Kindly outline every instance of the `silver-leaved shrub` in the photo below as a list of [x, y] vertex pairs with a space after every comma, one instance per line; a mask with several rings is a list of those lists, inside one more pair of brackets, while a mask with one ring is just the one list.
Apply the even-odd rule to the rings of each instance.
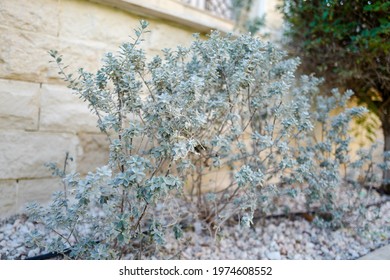
[[[271, 44], [247, 35], [236, 37], [212, 32], [206, 40], [196, 38], [189, 48], [163, 49], [163, 54], [148, 61], [140, 45], [148, 23], [142, 20], [133, 42], [123, 44], [118, 53], [105, 55], [102, 67], [94, 74], [81, 69], [76, 78], [66, 72], [60, 55], [55, 51], [49, 52], [57, 64], [63, 77], [75, 94], [87, 103], [92, 113], [98, 117], [98, 128], [107, 135], [110, 154], [109, 163], [82, 178], [76, 173], [66, 174], [53, 165], [54, 173], [61, 175], [65, 186], [64, 191], [56, 193], [50, 207], [44, 207], [34, 204], [29, 206], [30, 218], [44, 225], [44, 229], [30, 234], [31, 242], [50, 251], [62, 252], [71, 247], [70, 257], [88, 259], [142, 258], [154, 244], [163, 244], [166, 230], [171, 230], [178, 239], [183, 235], [180, 222], [181, 213], [176, 213], [172, 219], [161, 217], [155, 209], [171, 205], [165, 201], [175, 196], [186, 198], [197, 206], [196, 216], [207, 223], [215, 234], [228, 219], [237, 216], [242, 224], [250, 225], [255, 214], [264, 215], [280, 210], [274, 200], [283, 197], [296, 198], [303, 193], [306, 210], [329, 214], [332, 225], [341, 226], [351, 205], [340, 204], [337, 194], [345, 185], [361, 190], [363, 185], [353, 178], [347, 179], [350, 169], [362, 170], [371, 163], [370, 153], [361, 153], [357, 160], [350, 157], [349, 124], [352, 118], [362, 116], [366, 111], [363, 107], [347, 108], [347, 102], [352, 92], [341, 94], [336, 90], [327, 96], [319, 94], [320, 79], [303, 75], [299, 80], [295, 73], [300, 60], [286, 58], [286, 54]], [[54, 237], [48, 239], [49, 233], [55, 233]]]

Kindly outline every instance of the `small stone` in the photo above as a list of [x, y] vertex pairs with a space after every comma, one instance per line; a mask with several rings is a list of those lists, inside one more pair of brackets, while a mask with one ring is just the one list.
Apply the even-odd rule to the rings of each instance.
[[301, 251], [302, 249], [302, 247], [300, 243], [295, 243], [294, 245], [294, 249], [297, 251]]
[[294, 255], [293, 259], [296, 260], [302, 260], [303, 258], [303, 256], [299, 254], [295, 254], [297, 255]]
[[315, 246], [313, 243], [309, 242], [307, 242], [306, 245], [307, 248], [313, 249]]
[[324, 254], [329, 255], [330, 251], [327, 249], [329, 248], [327, 248], [323, 246], [322, 245], [321, 250]]
[[35, 227], [33, 223], [28, 221], [25, 223], [25, 226], [31, 231], [35, 229]]
[[313, 252], [315, 249], [315, 245], [313, 243], [309, 242], [306, 243], [304, 248], [305, 248], [307, 252]]
[[254, 229], [256, 233], [256, 234], [261, 235], [263, 232], [263, 228], [261, 227], [255, 227]]
[[244, 249], [245, 248], [245, 244], [243, 240], [238, 240], [237, 243], [236, 242], [238, 248]]
[[30, 232], [29, 228], [25, 225], [21, 225], [18, 231], [20, 234], [24, 235], [29, 233]]
[[279, 245], [274, 241], [272, 241], [269, 246], [269, 248], [272, 250], [276, 250], [274, 251], [279, 250]]
[[167, 251], [172, 251], [173, 247], [173, 244], [171, 242], [167, 242], [164, 246]]
[[293, 252], [294, 250], [294, 246], [290, 243], [285, 246], [288, 252]]
[[280, 260], [281, 258], [280, 252], [278, 251], [273, 251], [271, 252], [266, 252], [266, 255], [268, 259], [273, 260]]
[[300, 234], [297, 234], [295, 237], [295, 239], [296, 241], [300, 241], [301, 242], [303, 238], [304, 237]]
[[355, 250], [349, 250], [349, 255], [353, 258], [351, 259], [356, 259], [360, 256], [359, 255]]
[[241, 254], [241, 259], [244, 260], [248, 259], [248, 255], [247, 252], [243, 251]]
[[236, 259], [234, 255], [235, 254], [230, 253], [226, 255], [228, 257], [225, 259], [231, 260]]
[[268, 244], [269, 243], [271, 242], [271, 237], [266, 231], [263, 236], [264, 243]]
[[184, 252], [182, 252], [181, 255], [183, 258], [184, 259], [191, 259], [191, 257], [188, 253]]
[[22, 247], [18, 247], [16, 251], [17, 253], [17, 257], [20, 257], [21, 255], [25, 255], [27, 251], [25, 246], [20, 246]]
[[13, 226], [10, 224], [6, 224], [4, 228], [4, 232], [3, 230], [4, 233], [9, 232], [7, 233], [12, 232], [13, 232]]
[[202, 226], [200, 222], [198, 221], [193, 224], [195, 233], [196, 235], [200, 235], [202, 232]]
[[10, 242], [8, 242], [9, 247], [12, 248], [17, 248], [21, 246], [22, 246], [22, 242], [19, 240], [14, 240]]
[[268, 233], [272, 233], [276, 231], [277, 229], [275, 225], [271, 224], [267, 227], [267, 229]]
[[335, 259], [336, 258], [336, 254], [332, 251], [330, 251], [329, 254], [329, 256], [331, 259]]
[[301, 228], [302, 227], [302, 223], [299, 221], [297, 220], [293, 222], [294, 226], [298, 228]]
[[21, 224], [20, 219], [16, 219], [13, 225], [13, 228], [17, 228], [20, 224], [20, 222]]
[[28, 257], [30, 258], [35, 256], [39, 255], [40, 251], [40, 249], [38, 248], [34, 248], [36, 249], [32, 249], [28, 251], [27, 256]]

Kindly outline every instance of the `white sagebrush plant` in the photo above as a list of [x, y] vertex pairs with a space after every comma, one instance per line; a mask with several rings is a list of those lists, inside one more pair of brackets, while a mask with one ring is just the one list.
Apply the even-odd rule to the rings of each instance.
[[[165, 49], [162, 56], [157, 56], [148, 62], [141, 46], [143, 34], [149, 25], [142, 20], [133, 42], [123, 44], [117, 54], [107, 53], [103, 65], [94, 75], [80, 68], [77, 79], [65, 72], [61, 56], [55, 51], [50, 52], [68, 85], [89, 107], [98, 118], [98, 127], [108, 138], [110, 155], [108, 164], [82, 178], [76, 173], [64, 174], [55, 166], [51, 166], [57, 175], [61, 176], [66, 187], [64, 191], [56, 193], [50, 206], [45, 208], [36, 204], [29, 205], [30, 218], [45, 226], [45, 230], [33, 232], [30, 236], [30, 242], [49, 250], [60, 252], [71, 246], [70, 257], [88, 259], [114, 259], [147, 257], [147, 251], [155, 244], [163, 244], [165, 231], [172, 230], [177, 239], [182, 236], [181, 223], [181, 212], [167, 219], [159, 216], [156, 207], [174, 195], [189, 196], [198, 206], [197, 218], [206, 221], [213, 233], [217, 233], [225, 221], [238, 215], [242, 224], [250, 225], [256, 210], [266, 215], [273, 206], [273, 198], [281, 196], [295, 197], [299, 191], [305, 192], [308, 210], [314, 206], [323, 211], [333, 214], [341, 211], [333, 196], [333, 189], [343, 187], [339, 166], [350, 164], [348, 127], [350, 120], [367, 112], [363, 107], [345, 109], [350, 93], [341, 95], [335, 90], [330, 97], [321, 96], [318, 91], [319, 79], [305, 76], [298, 81], [295, 73], [299, 63], [299, 59], [286, 59], [286, 54], [272, 45], [249, 35], [235, 37], [231, 35], [223, 36], [215, 31], [204, 41], [198, 35], [189, 48], [179, 47], [175, 50]], [[204, 189], [207, 176], [214, 171], [229, 175], [230, 181], [215, 181], [212, 189]], [[320, 124], [322, 139], [317, 139], [314, 127]], [[337, 108], [345, 108], [340, 114], [331, 117], [331, 112]], [[56, 238], [47, 239], [47, 232], [56, 233]], [[363, 158], [360, 167], [366, 166]], [[355, 162], [353, 168], [360, 166]]]

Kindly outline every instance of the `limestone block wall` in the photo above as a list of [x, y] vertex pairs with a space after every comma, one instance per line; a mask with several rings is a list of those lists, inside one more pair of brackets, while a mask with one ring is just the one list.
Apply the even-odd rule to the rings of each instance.
[[[108, 157], [106, 138], [96, 129], [96, 119], [89, 111], [86, 105], [73, 95], [60, 78], [56, 66], [49, 63], [48, 50], [56, 49], [63, 55], [65, 63], [72, 66], [68, 70], [73, 71], [80, 67], [90, 71], [97, 71], [104, 53], [117, 50], [119, 45], [127, 40], [133, 28], [138, 27], [139, 20], [143, 18], [149, 20], [151, 33], [146, 36], [144, 46], [151, 57], [164, 48], [188, 44], [192, 38], [192, 34], [200, 31], [195, 28], [157, 17], [140, 16], [129, 9], [121, 9], [108, 5], [101, 1], [97, 2], [68, 0], [0, 0], [0, 218], [16, 213], [22, 210], [26, 202], [35, 201], [46, 202], [53, 191], [62, 187], [58, 179], [53, 178], [44, 164], [48, 162], [63, 163], [67, 151], [75, 158], [69, 168], [85, 173], [105, 163]], [[133, 1], [106, 1], [128, 3]]]

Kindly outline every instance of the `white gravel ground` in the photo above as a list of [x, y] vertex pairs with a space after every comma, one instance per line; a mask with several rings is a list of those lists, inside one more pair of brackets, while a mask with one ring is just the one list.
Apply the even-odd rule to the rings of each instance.
[[[317, 227], [303, 218], [298, 217], [294, 219], [282, 218], [274, 218], [268, 219], [261, 223], [257, 221], [249, 230], [236, 225], [225, 226], [216, 237], [210, 235], [209, 231], [199, 222], [195, 222], [185, 233], [184, 238], [185, 242], [178, 243], [172, 236], [166, 236], [166, 242], [158, 256], [152, 256], [152, 259], [166, 258], [170, 257], [184, 259], [356, 259], [379, 247], [390, 243], [390, 199], [382, 203], [379, 209], [379, 213], [372, 213], [373, 217], [378, 217], [367, 223], [368, 227], [365, 235], [359, 235], [352, 224], [350, 228], [341, 228], [337, 230], [323, 229]], [[37, 249], [31, 249], [26, 246], [24, 236], [33, 230], [36, 225], [26, 220], [25, 215], [18, 215], [0, 222], [0, 259], [22, 259], [45, 253]], [[376, 207], [372, 207], [369, 211], [373, 211]]]
[[[334, 231], [327, 229], [320, 229], [303, 219], [298, 219], [294, 221], [285, 219], [268, 220], [266, 226], [255, 225], [252, 230], [245, 230], [238, 226], [230, 227], [225, 229], [219, 242], [216, 242], [209, 237], [203, 236], [200, 238], [192, 232], [190, 235], [192, 238], [191, 245], [183, 251], [182, 256], [186, 259], [356, 259], [385, 244], [389, 244], [389, 232], [384, 223], [379, 222], [372, 226], [372, 232], [376, 231], [376, 236], [373, 236], [371, 240], [358, 236], [347, 229], [341, 229]], [[390, 203], [381, 208], [387, 212], [390, 210]], [[384, 234], [387, 230], [387, 236]]]

